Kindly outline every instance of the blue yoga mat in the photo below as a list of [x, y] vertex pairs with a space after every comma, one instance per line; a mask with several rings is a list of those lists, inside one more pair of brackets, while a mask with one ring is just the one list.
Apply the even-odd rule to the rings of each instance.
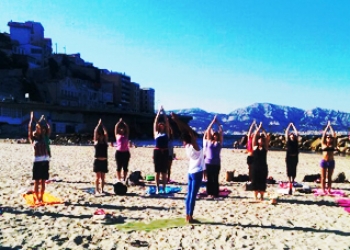
[[[160, 187], [159, 193], [162, 194], [166, 194], [177, 193], [181, 191], [183, 189], [180, 187], [170, 186], [166, 186], [165, 191], [164, 193], [163, 187]], [[146, 193], [149, 194], [156, 194], [156, 186], [148, 186], [146, 190]]]

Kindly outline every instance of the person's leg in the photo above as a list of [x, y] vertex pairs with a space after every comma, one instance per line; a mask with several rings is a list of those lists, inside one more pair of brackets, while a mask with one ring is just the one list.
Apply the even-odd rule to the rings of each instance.
[[216, 197], [218, 197], [219, 193], [219, 177], [220, 169], [220, 165], [218, 165], [214, 167], [213, 172], [213, 195]]
[[128, 174], [128, 166], [130, 158], [130, 152], [128, 151], [126, 152], [125, 152], [123, 160], [123, 180], [126, 181]]
[[254, 190], [254, 196], [255, 200], [258, 200], [258, 193], [260, 193], [256, 190]]
[[325, 186], [326, 176], [327, 168], [323, 167], [321, 167], [321, 188], [324, 193], [325, 191]]
[[39, 201], [42, 202], [43, 202], [43, 199], [45, 191], [45, 180], [43, 179], [41, 180], [39, 180], [40, 186], [40, 197]]
[[128, 170], [129, 169], [125, 168], [123, 170], [123, 181], [126, 181], [128, 174]]
[[329, 169], [328, 167], [328, 176], [327, 174], [328, 179], [327, 177], [328, 182], [327, 189], [329, 193], [331, 192], [332, 182], [332, 176], [334, 171], [334, 167], [330, 167]]
[[289, 195], [293, 194], [292, 193], [293, 182], [292, 181], [292, 166], [291, 157], [288, 157], [287, 155], [286, 160], [286, 168], [289, 185], [288, 184], [289, 191]]
[[166, 185], [168, 181], [167, 177], [167, 173], [165, 172], [160, 173], [162, 174], [162, 179], [163, 187], [163, 191], [165, 194], [166, 186]]
[[156, 183], [156, 192], [158, 195], [159, 191], [159, 186], [160, 176], [160, 172], [156, 172], [156, 179], [155, 177]]
[[263, 191], [258, 192], [260, 193], [260, 200], [263, 201], [264, 199], [264, 193], [266, 192]]
[[191, 191], [192, 191], [190, 198], [190, 214], [189, 212], [190, 217], [190, 221], [193, 220], [193, 214], [196, 200], [197, 194], [199, 190], [200, 186], [202, 182], [202, 178], [203, 174], [202, 172], [203, 171], [192, 174], [193, 178], [193, 186]]
[[206, 189], [208, 196], [210, 196], [214, 195], [213, 185], [214, 183], [214, 178], [213, 169], [211, 165], [206, 165], [207, 178]]
[[116, 150], [115, 156], [117, 168], [116, 176], [118, 181], [121, 181], [121, 177], [122, 163], [120, 157], [121, 159], [120, 153], [117, 151]]
[[203, 171], [203, 180], [206, 181], [207, 181], [207, 173], [206, 169], [204, 170]]
[[101, 172], [96, 172], [95, 181], [95, 194], [96, 194], [100, 193], [99, 182], [99, 181], [101, 178]]
[[190, 211], [191, 203], [190, 205], [191, 196], [192, 192], [193, 194], [193, 179], [194, 181], [192, 174], [188, 174], [188, 182], [187, 193], [185, 201], [186, 211], [186, 221], [189, 222], [190, 220]]
[[117, 174], [116, 176], [118, 181], [119, 181], [123, 180], [121, 178], [121, 170], [119, 171], [118, 169]]
[[101, 192], [104, 192], [105, 180], [105, 173], [101, 172]]
[[252, 166], [250, 165], [252, 164], [248, 165], [248, 172], [249, 182], [253, 181], [252, 180], [251, 168]]
[[34, 180], [34, 197], [35, 201], [39, 201], [39, 186], [40, 180]]
[[[168, 161], [167, 176], [168, 183], [170, 181], [171, 169], [172, 164], [172, 160], [170, 158]], [[168, 156], [171, 157], [173, 156]]]

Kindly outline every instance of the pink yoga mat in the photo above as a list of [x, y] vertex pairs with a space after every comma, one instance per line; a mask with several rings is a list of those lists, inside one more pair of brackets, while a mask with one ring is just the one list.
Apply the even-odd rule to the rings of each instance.
[[322, 189], [314, 189], [313, 191], [315, 196], [322, 196], [326, 195], [333, 196], [338, 196], [342, 197], [346, 195], [345, 194], [344, 191], [340, 190], [331, 190], [331, 192], [328, 192], [327, 189], [324, 193]]
[[350, 207], [350, 199], [340, 199], [338, 201], [337, 199], [337, 203], [341, 206], [344, 207]]
[[[219, 197], [227, 197], [231, 192], [232, 191], [225, 188], [222, 189], [220, 189], [219, 192]], [[198, 196], [205, 197], [207, 196], [207, 193], [208, 192], [204, 191], [198, 194], [200, 195]]]

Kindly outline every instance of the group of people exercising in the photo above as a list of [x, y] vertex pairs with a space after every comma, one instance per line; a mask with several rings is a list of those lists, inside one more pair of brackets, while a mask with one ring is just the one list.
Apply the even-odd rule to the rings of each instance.
[[[179, 119], [177, 114], [171, 112], [170, 117], [177, 126], [181, 133], [181, 140], [189, 160], [188, 169], [188, 187], [186, 199], [186, 221], [193, 222], [193, 213], [197, 194], [204, 178], [207, 186], [207, 194], [211, 197], [217, 197], [219, 193], [219, 176], [221, 165], [220, 153], [223, 145], [223, 128], [216, 116], [210, 123], [203, 136], [203, 146], [198, 145], [197, 134], [190, 126]], [[269, 149], [270, 137], [260, 122], [259, 126], [254, 120], [249, 129], [247, 135], [247, 160], [249, 176], [254, 194], [255, 199], [259, 201], [264, 199], [264, 194], [266, 190], [266, 180], [268, 176], [267, 153]], [[43, 116], [36, 122], [33, 112], [31, 112], [28, 130], [28, 137], [34, 149], [33, 171], [34, 189], [34, 197], [38, 203], [42, 202], [42, 198], [45, 191], [45, 182], [49, 177], [49, 162], [51, 155], [49, 144], [50, 126]], [[161, 106], [156, 115], [153, 128], [155, 143], [153, 158], [155, 172], [156, 192], [163, 193], [170, 178], [172, 161], [174, 157], [173, 134], [166, 111]], [[100, 195], [104, 193], [105, 175], [108, 171], [108, 137], [107, 130], [100, 119], [94, 130], [94, 145], [95, 151], [93, 169], [96, 175], [95, 182], [95, 194]], [[320, 163], [321, 171], [321, 187], [324, 192], [331, 191], [333, 170], [335, 166], [334, 155], [336, 148], [336, 135], [329, 121], [322, 134], [322, 159]], [[115, 157], [117, 166], [116, 177], [118, 181], [125, 181], [128, 175], [128, 166], [130, 157], [129, 142], [129, 127], [121, 117], [114, 128], [116, 143]], [[298, 132], [294, 124], [290, 123], [285, 131], [286, 145], [286, 170], [289, 182], [289, 193], [292, 194], [292, 187], [295, 180], [299, 156], [298, 141]], [[160, 178], [162, 182], [162, 188], [160, 188]], [[326, 189], [326, 178], [328, 184]], [[293, 132], [289, 131], [293, 127]]]

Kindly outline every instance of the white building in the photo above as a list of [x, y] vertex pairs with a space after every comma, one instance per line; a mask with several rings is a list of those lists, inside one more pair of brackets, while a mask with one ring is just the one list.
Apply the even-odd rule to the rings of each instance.
[[11, 39], [19, 42], [13, 52], [15, 54], [23, 54], [28, 56], [28, 61], [31, 68], [44, 66], [47, 59], [51, 56], [52, 50], [52, 41], [48, 38], [44, 38], [44, 29], [41, 23], [30, 21], [24, 23], [14, 22], [7, 23], [10, 28], [10, 35]]

